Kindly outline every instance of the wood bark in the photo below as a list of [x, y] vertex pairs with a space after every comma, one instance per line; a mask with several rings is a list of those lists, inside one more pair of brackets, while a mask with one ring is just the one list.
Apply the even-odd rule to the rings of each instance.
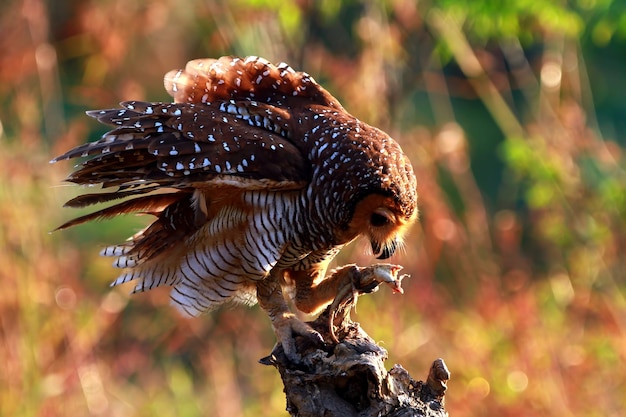
[[304, 417], [323, 416], [327, 417], [376, 416], [402, 417], [415, 416], [442, 417], [448, 415], [444, 407], [444, 397], [450, 375], [442, 359], [435, 359], [425, 381], [417, 381], [400, 365], [396, 364], [387, 371], [383, 362], [387, 359], [387, 351], [375, 343], [358, 324], [350, 320], [350, 311], [357, 301], [357, 290], [332, 303], [316, 320], [308, 323], [327, 340], [332, 340], [331, 321], [338, 342], [316, 347], [308, 338], [296, 336], [296, 344], [301, 360], [297, 363], [290, 362], [284, 354], [281, 346], [277, 345], [271, 355], [261, 360], [263, 364], [276, 366], [281, 375], [287, 402], [287, 410], [291, 416]]

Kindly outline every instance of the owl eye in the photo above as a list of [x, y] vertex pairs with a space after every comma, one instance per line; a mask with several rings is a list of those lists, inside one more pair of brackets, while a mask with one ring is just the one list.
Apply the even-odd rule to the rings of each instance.
[[372, 226], [377, 227], [381, 227], [386, 225], [390, 223], [391, 221], [388, 217], [382, 214], [376, 212], [371, 215], [370, 222]]

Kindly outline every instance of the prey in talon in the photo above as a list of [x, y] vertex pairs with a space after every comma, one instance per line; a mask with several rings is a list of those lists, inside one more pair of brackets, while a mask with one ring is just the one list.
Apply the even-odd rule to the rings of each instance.
[[403, 294], [404, 290], [401, 286], [402, 280], [409, 277], [409, 275], [405, 274], [398, 276], [398, 273], [403, 267], [399, 265], [385, 264], [378, 264], [372, 266], [374, 279], [391, 287], [394, 294], [397, 293]]
[[328, 320], [329, 332], [331, 340], [335, 343], [339, 343], [335, 330], [335, 319], [341, 306], [351, 301], [355, 307], [359, 295], [377, 291], [380, 284], [383, 283], [391, 287], [394, 294], [397, 293], [403, 294], [404, 291], [401, 285], [403, 279], [410, 276], [406, 274], [398, 276], [398, 272], [402, 269], [402, 266], [393, 264], [377, 264], [367, 267], [358, 267], [354, 265], [349, 265], [334, 271], [330, 274], [332, 278], [338, 278], [341, 276], [346, 276], [343, 280], [345, 285], [339, 287], [337, 294], [332, 303], [328, 308], [329, 315]]

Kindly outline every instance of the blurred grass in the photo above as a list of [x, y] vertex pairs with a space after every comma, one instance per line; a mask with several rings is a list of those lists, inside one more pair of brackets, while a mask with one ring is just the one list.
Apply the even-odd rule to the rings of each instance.
[[[127, 99], [163, 100], [162, 74], [194, 57], [256, 54], [309, 71], [357, 116], [392, 133], [408, 152], [418, 176], [422, 217], [397, 260], [412, 275], [401, 298], [383, 290], [361, 299], [355, 318], [390, 351], [389, 365], [399, 361], [417, 378], [423, 378], [433, 358], [444, 357], [453, 374], [446, 405], [451, 415], [534, 415], [619, 416], [626, 407], [626, 338], [625, 261], [626, 189], [623, 128], [626, 29], [621, 2], [539, 2], [389, 1], [369, 2], [221, 1], [158, 2], [13, 0], [0, 5], [0, 214], [0, 416], [106, 415], [111, 416], [262, 416], [287, 415], [278, 373], [256, 363], [275, 343], [268, 320], [258, 307], [224, 309], [197, 320], [184, 320], [167, 306], [167, 290], [128, 297], [129, 287], [109, 289], [116, 272], [97, 254], [101, 246], [123, 240], [147, 221], [137, 216], [47, 233], [77, 213], [62, 209], [62, 203], [80, 191], [61, 182], [71, 167], [66, 164], [49, 165], [47, 161], [72, 145], [97, 138], [104, 130], [82, 114], [85, 110], [108, 107]], [[340, 255], [338, 262], [372, 263], [361, 241]]]

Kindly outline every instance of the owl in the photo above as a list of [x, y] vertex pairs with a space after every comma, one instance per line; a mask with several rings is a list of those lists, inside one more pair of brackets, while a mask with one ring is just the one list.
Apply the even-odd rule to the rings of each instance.
[[135, 293], [161, 286], [171, 286], [171, 302], [185, 314], [194, 317], [228, 302], [259, 303], [269, 316], [278, 339], [288, 357], [297, 358], [293, 339], [297, 334], [321, 341], [321, 336], [293, 314], [282, 292], [288, 288], [296, 308], [309, 314], [330, 303], [340, 289], [351, 284], [340, 270], [326, 276], [327, 265], [343, 247], [361, 235], [370, 241], [372, 252], [380, 259], [390, 258], [401, 243], [404, 233], [417, 216], [416, 180], [409, 160], [396, 141], [383, 132], [351, 116], [334, 97], [305, 72], [297, 72], [285, 63], [274, 65], [261, 57], [225, 57], [190, 61], [184, 70], [169, 71], [163, 81], [174, 102], [123, 101], [120, 108], [86, 112], [90, 116], [113, 128], [99, 140], [76, 147], [50, 162], [87, 157], [66, 180], [83, 185], [100, 185], [103, 191], [81, 195], [65, 203], [67, 207], [116, 202], [108, 207], [67, 222], [60, 229], [95, 219], [109, 218], [129, 212], [154, 215], [154, 222], [122, 243], [101, 250], [122, 272], [112, 285], [135, 281]]

